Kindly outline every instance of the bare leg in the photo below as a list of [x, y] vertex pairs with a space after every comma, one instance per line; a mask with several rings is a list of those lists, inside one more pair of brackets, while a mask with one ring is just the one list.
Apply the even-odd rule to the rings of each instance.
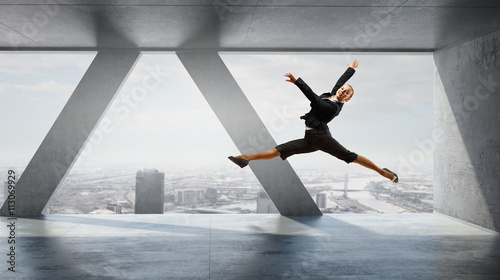
[[272, 148], [272, 149], [264, 151], [257, 153], [251, 154], [247, 154], [234, 157], [237, 158], [242, 158], [250, 161], [253, 160], [263, 160], [275, 158], [275, 157], [280, 156], [280, 155], [279, 151], [275, 148]]
[[375, 171], [384, 177], [385, 177], [392, 181], [394, 174], [379, 167], [377, 165], [367, 158], [360, 155], [358, 155], [357, 159], [353, 161], [353, 162], [361, 165], [367, 168], [371, 169]]

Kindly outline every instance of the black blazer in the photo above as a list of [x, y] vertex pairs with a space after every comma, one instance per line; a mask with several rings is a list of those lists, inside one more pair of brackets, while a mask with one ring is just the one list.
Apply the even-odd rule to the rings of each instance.
[[319, 96], [315, 94], [305, 82], [301, 78], [297, 79], [295, 83], [303, 93], [310, 101], [311, 110], [305, 115], [300, 117], [301, 119], [305, 119], [306, 126], [319, 130], [328, 130], [327, 122], [328, 123], [339, 114], [343, 106], [343, 103], [324, 99], [336, 94], [336, 91], [350, 79], [355, 72], [353, 68], [349, 67], [338, 80], [331, 92], [325, 93]]

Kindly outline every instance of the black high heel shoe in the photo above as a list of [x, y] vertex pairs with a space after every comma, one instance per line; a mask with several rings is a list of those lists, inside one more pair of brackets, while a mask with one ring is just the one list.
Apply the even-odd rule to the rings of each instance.
[[249, 163], [249, 160], [244, 159], [240, 158], [236, 158], [232, 156], [227, 157], [234, 163], [241, 167], [242, 168], [246, 167]]
[[384, 168], [382, 169], [392, 173], [393, 175], [394, 173], [394, 176], [392, 180], [393, 183], [398, 183], [398, 179], [399, 179], [397, 174], [386, 168]]

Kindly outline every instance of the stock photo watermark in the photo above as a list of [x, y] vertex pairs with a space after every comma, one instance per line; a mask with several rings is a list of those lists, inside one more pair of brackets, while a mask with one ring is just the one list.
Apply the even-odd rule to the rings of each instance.
[[7, 242], [9, 246], [7, 256], [7, 262], [9, 266], [7, 269], [12, 272], [15, 272], [16, 266], [16, 222], [17, 218], [15, 217], [16, 205], [16, 186], [17, 178], [15, 170], [8, 170], [7, 192], [8, 194], [7, 199], [5, 202], [7, 206], [7, 226], [9, 234], [8, 233]]
[[[390, 24], [394, 16], [400, 13], [402, 9], [402, 6], [398, 0], [391, 0], [383, 7], [375, 7], [370, 13], [370, 18], [376, 22], [372, 23], [362, 17], [358, 17], [356, 18], [361, 24], [367, 26], [364, 28], [353, 27], [354, 31], [357, 35], [351, 40], [354, 44], [354, 48], [349, 46], [343, 47], [342, 53], [343, 53], [347, 61], [352, 61], [350, 54], [356, 51], [356, 47], [359, 50], [367, 47], [372, 41], [376, 37], [381, 34], [382, 30]], [[338, 43], [334, 37], [328, 41], [333, 44], [337, 44]], [[342, 45], [346, 45], [350, 42], [347, 42]]]
[[[138, 108], [143, 101], [147, 99], [147, 97], [163, 83], [164, 79], [170, 76], [169, 72], [166, 72], [162, 70], [159, 64], [156, 64], [154, 68], [149, 66], [144, 66], [147, 73], [141, 80], [141, 84], [135, 86], [128, 92], [119, 96], [119, 99], [114, 102], [109, 109], [111, 113], [116, 114], [121, 121], [127, 120], [133, 110]], [[93, 132], [89, 131], [81, 130], [78, 132], [84, 135], [90, 135], [83, 145], [81, 151], [75, 151], [70, 145], [66, 145], [65, 149], [66, 155], [66, 164], [56, 161], [51, 164], [55, 174], [62, 176], [66, 169], [66, 166], [69, 165], [78, 157], [83, 159], [91, 154], [94, 148], [102, 144], [105, 138], [105, 136], [114, 132], [116, 127], [114, 118], [104, 117], [97, 126]]]
[[[433, 132], [433, 137], [421, 140], [417, 139], [414, 142], [417, 147], [406, 157], [400, 155], [398, 159], [399, 163], [398, 172], [402, 173], [415, 171], [423, 165], [427, 159], [433, 156], [436, 145], [444, 143], [449, 138], [444, 129], [436, 128]], [[487, 76], [478, 74], [476, 78], [478, 82], [473, 89], [473, 94], [464, 96], [459, 104], [452, 105], [453, 111], [458, 112], [464, 116], [468, 116], [474, 112], [479, 110], [481, 106], [485, 102], [496, 93], [496, 88], [500, 86], [500, 82], [494, 81], [493, 79], [494, 75], [490, 72]], [[500, 120], [500, 113], [498, 113], [498, 120]], [[454, 127], [451, 129], [459, 129]]]
[[238, 145], [243, 150], [248, 151], [248, 153], [254, 153], [263, 149], [269, 148], [269, 146], [273, 141], [272, 133], [278, 133], [284, 131], [287, 125], [291, 124], [291, 119], [295, 117], [287, 112], [287, 106], [283, 106], [280, 110], [276, 109], [277, 108], [273, 109], [273, 116], [268, 122], [266, 126], [261, 129], [255, 134], [248, 136], [247, 139]]
[[[289, 113], [288, 106], [283, 106], [280, 108], [272, 108], [273, 115], [262, 129], [261, 129], [256, 133], [249, 136], [243, 141], [236, 145], [240, 151], [244, 151], [244, 153], [254, 153], [260, 151], [264, 149], [268, 149], [274, 144], [272, 134], [279, 133], [285, 131], [287, 126], [291, 124], [292, 120], [296, 118], [296, 116]], [[234, 163], [230, 162], [226, 162], [226, 171], [234, 170]]]
[[[43, 1], [39, 1], [38, 9], [29, 16], [17, 14], [15, 9], [11, 9], [11, 13], [23, 22], [20, 26], [20, 35], [33, 40], [39, 34], [40, 30], [49, 24], [50, 20], [57, 16], [60, 8], [56, 1], [50, 0], [45, 0]], [[7, 191], [7, 198], [5, 202], [7, 210], [7, 222], [8, 234], [7, 238], [8, 250], [6, 263], [8, 264], [7, 270], [11, 272], [16, 272], [16, 226], [17, 218], [15, 217], [16, 211], [16, 189], [17, 175], [14, 170], [8, 170]], [[10, 30], [6, 35], [13, 49], [17, 51], [21, 43], [21, 40], [18, 33]]]
[[[16, 17], [22, 21], [21, 25], [20, 30], [21, 35], [28, 38], [33, 39], [38, 35], [41, 29], [48, 25], [51, 19], [55, 18], [58, 14], [60, 9], [59, 5], [56, 1], [52, 0], [42, 0], [36, 7], [40, 8], [28, 17], [24, 15], [17, 14], [14, 8], [11, 11]], [[18, 33], [11, 31], [7, 32], [7, 36], [11, 45], [14, 49], [18, 49], [21, 43]]]
[[218, 16], [220, 21], [224, 21], [226, 16], [229, 14], [235, 14], [240, 13], [240, 14], [248, 12], [252, 7], [247, 6], [243, 5], [245, 4], [245, 0], [214, 0], [212, 3], [214, 9]]
[[478, 110], [481, 102], [486, 100], [494, 94], [496, 90], [494, 89], [500, 86], [500, 82], [493, 81], [493, 74], [491, 73], [486, 77], [479, 75], [476, 79], [480, 82], [476, 86], [474, 90], [474, 95], [468, 95], [463, 98], [463, 102], [461, 104], [465, 110], [465, 111], [470, 112]]

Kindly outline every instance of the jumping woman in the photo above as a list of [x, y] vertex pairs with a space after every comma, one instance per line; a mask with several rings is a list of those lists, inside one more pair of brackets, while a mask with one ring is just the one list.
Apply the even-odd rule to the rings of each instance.
[[345, 103], [351, 99], [354, 93], [353, 89], [350, 85], [345, 84], [353, 75], [359, 63], [355, 60], [347, 66], [349, 66], [345, 72], [339, 79], [332, 90], [319, 96], [312, 91], [311, 89], [301, 78], [297, 79], [290, 73], [286, 73], [287, 81], [295, 84], [309, 100], [311, 109], [309, 112], [300, 118], [305, 120], [306, 129], [304, 138], [295, 140], [281, 144], [272, 149], [252, 154], [239, 155], [235, 157], [230, 156], [229, 159], [242, 168], [248, 165], [251, 160], [260, 160], [271, 159], [279, 156], [284, 160], [288, 157], [296, 154], [309, 153], [320, 150], [349, 163], [353, 162], [375, 171], [384, 177], [395, 183], [398, 183], [398, 175], [386, 168], [380, 168], [369, 159], [348, 150], [332, 137], [327, 124], [339, 114]]

